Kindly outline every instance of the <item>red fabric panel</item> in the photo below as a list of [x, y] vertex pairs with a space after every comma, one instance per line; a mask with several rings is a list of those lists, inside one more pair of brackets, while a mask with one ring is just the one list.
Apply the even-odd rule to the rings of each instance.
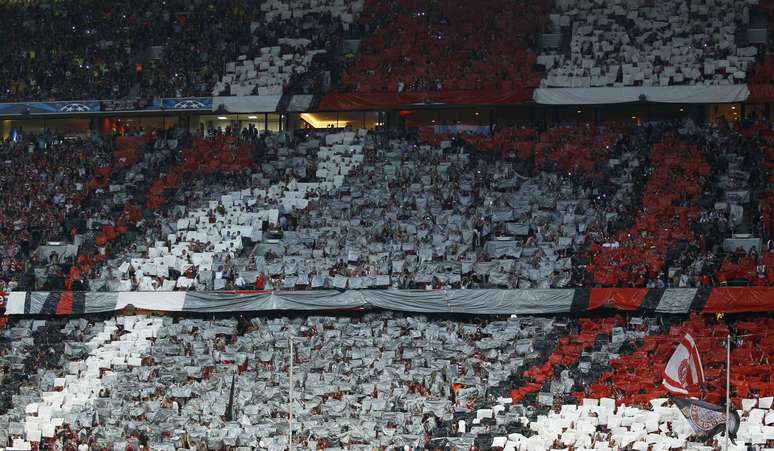
[[331, 93], [324, 96], [320, 103], [319, 110], [325, 111], [348, 110], [364, 110], [384, 108], [398, 108], [422, 106], [426, 104], [469, 105], [506, 105], [519, 104], [529, 101], [532, 97], [532, 90], [524, 88], [507, 91], [496, 90], [476, 91], [442, 91], [420, 92], [390, 92], [368, 93]]
[[72, 314], [73, 306], [73, 293], [69, 291], [61, 293], [60, 302], [57, 304], [56, 315], [67, 315]]
[[774, 311], [774, 288], [760, 287], [748, 287], [746, 288], [713, 288], [704, 309], [705, 313], [716, 313], [720, 312], [727, 313], [756, 312]]
[[750, 92], [750, 96], [748, 97], [747, 102], [752, 103], [765, 103], [774, 102], [774, 84], [749, 84], [748, 88]]
[[645, 297], [649, 290], [646, 288], [593, 288], [591, 291], [588, 308], [589, 310], [606, 307], [611, 308], [615, 308], [621, 310], [637, 310], [641, 305]]

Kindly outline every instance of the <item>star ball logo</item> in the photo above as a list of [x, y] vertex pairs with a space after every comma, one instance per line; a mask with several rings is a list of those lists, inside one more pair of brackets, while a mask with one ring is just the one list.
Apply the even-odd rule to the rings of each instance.
[[188, 99], [174, 104], [174, 109], [205, 109], [207, 105], [198, 100], [192, 99]]
[[88, 112], [92, 110], [89, 106], [79, 103], [70, 103], [60, 108], [59, 112]]

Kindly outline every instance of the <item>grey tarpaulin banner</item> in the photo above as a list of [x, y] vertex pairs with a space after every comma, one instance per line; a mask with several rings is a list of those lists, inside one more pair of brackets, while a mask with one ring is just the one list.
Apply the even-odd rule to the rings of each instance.
[[410, 312], [486, 314], [554, 314], [606, 308], [674, 314], [683, 314], [690, 311], [731, 312], [774, 311], [774, 288], [755, 287], [751, 288], [675, 289], [634, 289], [620, 288], [568, 289], [392, 290], [376, 289], [372, 290], [246, 291], [238, 292], [230, 291], [198, 292], [194, 291], [122, 292], [12, 292], [7, 295], [6, 315], [74, 315], [115, 311], [131, 307], [144, 310], [206, 312], [295, 311], [347, 310], [376, 308]]
[[358, 292], [350, 291], [339, 292], [335, 291], [300, 291], [296, 292], [231, 293], [203, 292], [186, 292], [183, 311], [210, 312], [265, 311], [276, 310], [297, 310], [302, 311], [347, 309], [362, 308], [366, 306]]
[[10, 292], [7, 310], [8, 315], [75, 315], [119, 310], [130, 306], [141, 309], [167, 311], [213, 312], [239, 312], [285, 310], [311, 311], [316, 310], [341, 310], [367, 308], [378, 308], [408, 312], [505, 314], [520, 313], [554, 313], [569, 312], [573, 298], [573, 290], [357, 290], [337, 291], [333, 290], [272, 292], [131, 292], [105, 293], [83, 292]]
[[575, 289], [535, 289], [533, 290], [452, 290], [450, 294], [452, 298], [450, 302], [453, 313], [460, 313], [500, 314], [505, 313], [538, 314], [566, 313], [571, 310]]
[[183, 304], [183, 311], [202, 312], [221, 312], [242, 311], [271, 310], [271, 292], [265, 292], [238, 294], [225, 292], [223, 293], [209, 292], [186, 292]]
[[452, 309], [448, 302], [448, 293], [451, 291], [431, 290], [368, 290], [357, 292], [362, 295], [366, 303], [375, 307], [392, 310], [415, 312], [451, 312]]

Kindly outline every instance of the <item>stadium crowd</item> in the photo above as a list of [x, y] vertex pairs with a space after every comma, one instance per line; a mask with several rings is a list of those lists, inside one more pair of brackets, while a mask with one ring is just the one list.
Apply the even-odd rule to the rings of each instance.
[[[0, 387], [0, 444], [16, 448], [97, 450], [252, 449], [286, 449], [289, 438], [289, 407], [292, 403], [293, 446], [305, 449], [349, 448], [354, 449], [501, 449], [510, 441], [514, 449], [560, 449], [567, 446], [600, 446], [640, 449], [659, 446], [712, 448], [721, 438], [699, 440], [665, 396], [659, 372], [684, 332], [691, 332], [699, 340], [712, 395], [722, 396], [723, 339], [730, 330], [749, 337], [734, 344], [733, 357], [737, 371], [731, 396], [743, 419], [733, 449], [764, 445], [774, 438], [768, 425], [773, 422], [770, 373], [763, 371], [772, 349], [762, 335], [767, 323], [691, 316], [597, 316], [593, 318], [433, 318], [389, 312], [348, 315], [268, 318], [240, 316], [209, 320], [140, 315], [84, 319], [17, 320], [4, 331], [0, 349], [3, 383]], [[650, 363], [648, 377], [638, 377], [632, 365], [646, 358]], [[747, 362], [750, 351], [757, 356], [754, 363]]]
[[362, 0], [342, 2], [328, 0], [299, 2], [273, 1], [261, 7], [263, 21], [251, 22], [248, 45], [240, 46], [239, 56], [226, 64], [224, 77], [214, 86], [213, 95], [279, 95], [286, 92], [310, 94], [317, 94], [330, 89], [332, 78], [337, 72], [337, 58], [344, 35], [351, 36], [358, 28], [355, 19], [363, 6]]
[[[688, 121], [637, 126], [565, 127], [546, 130], [504, 129], [491, 136], [395, 135], [348, 132], [259, 134], [255, 129], [199, 130], [198, 137], [182, 130], [155, 131], [134, 137], [107, 138], [27, 137], [4, 144], [3, 151], [13, 170], [3, 175], [8, 208], [3, 210], [3, 281], [8, 290], [31, 288], [93, 290], [170, 290], [364, 288], [512, 288], [617, 286], [628, 287], [694, 287], [727, 284], [768, 285], [771, 265], [768, 166], [768, 123], [699, 127]], [[732, 232], [752, 231], [752, 240], [733, 241]]]
[[[16, 131], [0, 144], [0, 302], [11, 292], [15, 313], [0, 317], [0, 449], [70, 451], [351, 449], [356, 450], [720, 450], [723, 436], [701, 437], [663, 383], [667, 362], [689, 333], [702, 362], [701, 399], [720, 405], [727, 399], [741, 420], [728, 451], [774, 449], [773, 315], [734, 290], [664, 290], [726, 286], [774, 286], [774, 130], [768, 121], [755, 119], [700, 125], [687, 116], [673, 121], [523, 127], [494, 125], [471, 133], [439, 134], [443, 127], [407, 131], [338, 129], [259, 132], [257, 127], [129, 129], [107, 135]], [[508, 95], [537, 88], [712, 86], [741, 84], [761, 52], [744, 37], [755, 0], [575, 1], [482, 0], [471, 4], [428, 0], [199, 0], [63, 2], [0, 2], [0, 101], [316, 94], [339, 88], [339, 95], [430, 99], [439, 92]], [[449, 299], [461, 290], [522, 288], [526, 309], [550, 297], [552, 315], [487, 315], [483, 293], [464, 316]], [[407, 298], [336, 313], [325, 288], [341, 295]], [[434, 314], [400, 313], [430, 307], [406, 303], [409, 299], [443, 303]], [[276, 313], [294, 303], [291, 294], [319, 312]], [[753, 80], [767, 83], [774, 74], [774, 63], [753, 69]], [[141, 297], [152, 310], [183, 311], [169, 316], [134, 309]], [[248, 295], [264, 312], [243, 312]]]
[[552, 32], [572, 34], [569, 55], [556, 49], [540, 55], [537, 62], [545, 67], [547, 74], [541, 85], [547, 87], [577, 88], [600, 87], [692, 85], [725, 85], [745, 82], [747, 69], [755, 62], [758, 49], [754, 46], [738, 46], [737, 31], [742, 30], [749, 24], [750, 9], [756, 2], [738, 1], [708, 1], [686, 2], [681, 0], [661, 2], [657, 4], [646, 2], [626, 6], [612, 2], [581, 2], [571, 0], [557, 2], [555, 14], [551, 15]]
[[[113, 289], [147, 289], [151, 287], [207, 289], [246, 288], [262, 278], [261, 287], [290, 289], [331, 287], [343, 288], [472, 286], [568, 286], [572, 277], [571, 246], [583, 244], [574, 224], [566, 225], [565, 216], [587, 208], [590, 188], [574, 187], [571, 181], [540, 171], [525, 177], [494, 159], [469, 154], [457, 146], [433, 149], [401, 139], [390, 140], [385, 148], [377, 151], [375, 138], [361, 133], [323, 134], [327, 147], [317, 139], [304, 139], [290, 149], [268, 145], [270, 161], [252, 169], [251, 177], [232, 177], [229, 183], [212, 184], [212, 178], [186, 183], [189, 189], [176, 195], [187, 202], [173, 207], [171, 216], [162, 217], [139, 244], [147, 250], [107, 261], [116, 280], [103, 280]], [[596, 214], [589, 213], [579, 218], [580, 234], [586, 233], [586, 221], [599, 221]], [[416, 163], [432, 154], [437, 170]], [[460, 192], [441, 192], [440, 185], [451, 181]], [[530, 216], [541, 209], [557, 213]]]
[[[769, 64], [755, 65], [766, 58], [756, 46], [746, 45], [738, 37], [748, 27], [756, 1], [673, 1], [657, 6], [645, 1], [627, 8], [617, 2], [516, 2], [486, 0], [478, 10], [496, 10], [498, 14], [471, 14], [467, 5], [423, 0], [399, 1], [272, 0], [261, 4], [242, 0], [189, 2], [115, 2], [98, 6], [71, 1], [49, 3], [5, 2], [0, 9], [5, 44], [0, 51], [0, 101], [134, 99], [223, 95], [280, 95], [284, 93], [320, 94], [335, 89], [358, 92], [495, 91], [509, 92], [539, 87], [590, 87], [694, 85], [726, 85], [746, 82], [748, 70], [755, 81], [769, 82]], [[570, 37], [568, 45], [547, 46], [539, 37], [544, 33]], [[362, 37], [359, 49], [344, 41]]]
[[362, 54], [351, 62], [341, 81], [342, 89], [360, 92], [389, 92], [512, 89], [525, 86], [536, 87], [540, 78], [533, 70], [535, 63], [535, 35], [546, 23], [547, 3], [542, 1], [516, 2], [489, 0], [478, 6], [499, 12], [491, 15], [471, 14], [467, 5], [456, 3], [442, 3], [424, 0], [406, 1], [381, 1], [371, 0], [365, 5], [360, 23], [371, 33], [363, 40]]
[[3, 206], [0, 212], [0, 275], [0, 291], [15, 289], [25, 274], [29, 275], [33, 265], [58, 264], [68, 258], [73, 262], [74, 252], [67, 255], [50, 254], [44, 255], [37, 254], [39, 247], [49, 242], [63, 242], [72, 243], [75, 237], [73, 231], [67, 228], [68, 219], [77, 218], [95, 219], [99, 217], [97, 211], [89, 208], [84, 200], [89, 191], [97, 188], [97, 179], [110, 162], [111, 143], [109, 139], [98, 137], [77, 138], [55, 133], [39, 135], [26, 134], [22, 132], [16, 141], [10, 140], [0, 144], [0, 158], [4, 167], [0, 180], [0, 200]]
[[[0, 7], [0, 27], [3, 31], [4, 44], [0, 50], [0, 101], [38, 100], [129, 99], [164, 97], [210, 96], [224, 74], [227, 63], [236, 62], [240, 55], [253, 54], [263, 47], [277, 46], [279, 56], [294, 56], [293, 48], [282, 43], [286, 39], [314, 36], [314, 45], [324, 52], [333, 53], [345, 31], [352, 32], [357, 30], [353, 17], [345, 17], [351, 26], [329, 12], [334, 2], [297, 2], [279, 1], [260, 3], [237, 0], [193, 2], [169, 0], [162, 2], [119, 1], [99, 6], [76, 1], [54, 2], [4, 2]], [[304, 91], [321, 89], [322, 72], [331, 69], [332, 58], [328, 55], [306, 63], [303, 70], [284, 71], [294, 77], [284, 80], [285, 88]], [[234, 94], [225, 88], [226, 95]]]

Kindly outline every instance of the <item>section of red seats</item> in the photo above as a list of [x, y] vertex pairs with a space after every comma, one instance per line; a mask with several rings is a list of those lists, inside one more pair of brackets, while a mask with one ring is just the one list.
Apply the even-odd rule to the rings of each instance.
[[[754, 103], [768, 103], [774, 101], [774, 55], [765, 55], [759, 63], [749, 68], [748, 73], [748, 88], [751, 94], [746, 101]], [[774, 2], [763, 0], [758, 7], [770, 13], [774, 11]]]
[[374, 31], [362, 41], [360, 58], [343, 74], [341, 84], [344, 90], [366, 93], [372, 92], [423, 91], [448, 90], [452, 91], [497, 89], [506, 91], [519, 87], [538, 87], [541, 76], [534, 71], [536, 57], [530, 47], [534, 48], [532, 35], [542, 30], [547, 20], [548, 4], [542, 1], [483, 0], [475, 3], [476, 14], [471, 11], [471, 4], [463, 2], [437, 2], [429, 0], [367, 0], [360, 21]]
[[[718, 284], [724, 284], [731, 281], [746, 281], [751, 286], [774, 286], [774, 252], [763, 252], [759, 256], [741, 255], [732, 259], [727, 256], [722, 262], [720, 269], [715, 273]], [[763, 170], [768, 172], [768, 180], [770, 184], [774, 183], [774, 132], [770, 131], [766, 123], [759, 123], [739, 131], [748, 139], [760, 138], [765, 144], [762, 150], [763, 154]], [[759, 199], [759, 206], [761, 225], [771, 235], [774, 231], [774, 190], [770, 189], [765, 197]]]
[[96, 169], [93, 175], [87, 183], [87, 193], [99, 189], [105, 189], [109, 186], [111, 176], [114, 172], [125, 168], [130, 167], [139, 162], [148, 143], [155, 138], [154, 134], [147, 134], [142, 136], [120, 136], [116, 138], [115, 145], [110, 166], [101, 167]]
[[[715, 273], [718, 284], [724, 284], [730, 281], [739, 280], [747, 280], [751, 286], [769, 286], [774, 284], [774, 271], [770, 271], [774, 268], [774, 254], [770, 253], [765, 253], [759, 257], [760, 261], [753, 257], [748, 255], [742, 256], [735, 262], [730, 259], [724, 259], [719, 270]], [[766, 273], [758, 273], [757, 267], [760, 263], [770, 270]]]
[[[185, 176], [190, 174], [235, 173], [249, 170], [253, 162], [252, 150], [249, 145], [238, 145], [235, 138], [219, 136], [213, 140], [195, 139], [191, 148], [183, 149], [181, 162], [168, 173], [161, 176], [151, 184], [146, 197], [145, 208], [156, 210], [163, 207], [167, 201], [167, 191], [179, 188]], [[118, 219], [115, 226], [104, 226], [101, 235], [97, 237], [97, 245], [103, 247], [116, 240], [127, 231], [127, 221], [137, 221], [141, 218], [142, 207], [135, 205], [128, 205]]]
[[709, 175], [710, 168], [699, 149], [676, 139], [670, 138], [652, 146], [650, 166], [654, 169], [647, 183], [643, 198], [643, 208], [641, 214], [637, 217], [633, 228], [621, 231], [610, 243], [603, 244], [595, 243], [588, 248], [593, 260], [587, 269], [594, 275], [594, 282], [605, 286], [629, 286], [642, 287], [647, 279], [654, 279], [663, 269], [666, 253], [681, 240], [687, 240], [693, 236], [690, 224], [700, 213], [697, 203], [701, 194], [702, 178]]
[[[646, 336], [642, 345], [634, 353], [614, 359], [610, 363], [613, 369], [602, 374], [598, 383], [592, 384], [586, 393], [575, 393], [575, 397], [612, 397], [620, 404], [647, 406], [651, 399], [668, 396], [668, 392], [662, 384], [664, 367], [674, 351], [681, 337], [689, 332], [697, 344], [704, 369], [706, 382], [703, 392], [693, 394], [712, 403], [721, 402], [725, 397], [726, 336], [730, 333], [727, 324], [718, 323], [709, 316], [693, 315], [689, 320], [672, 327], [666, 334]], [[774, 318], [766, 318], [736, 323], [736, 334], [731, 353], [731, 393], [733, 405], [740, 407], [740, 398], [773, 396], [774, 388], [769, 361], [774, 355], [774, 335], [767, 332], [774, 327]]]
[[231, 174], [245, 171], [249, 169], [253, 162], [252, 151], [249, 145], [238, 146], [235, 138], [219, 136], [212, 141], [199, 138], [195, 139], [191, 148], [183, 149], [182, 156], [182, 162], [168, 174], [154, 182], [150, 189], [146, 205], [150, 209], [159, 209], [166, 203], [165, 190], [178, 188], [185, 174], [205, 174], [222, 173]]
[[596, 319], [583, 318], [579, 320], [581, 331], [578, 335], [567, 337], [562, 337], [557, 348], [543, 365], [532, 367], [524, 372], [524, 376], [532, 381], [516, 389], [511, 390], [512, 403], [519, 403], [529, 394], [538, 392], [546, 381], [552, 379], [557, 368], [561, 366], [567, 367], [577, 364], [583, 352], [588, 349], [592, 348], [598, 335], [610, 335], [613, 328], [624, 324], [624, 319], [620, 316], [608, 317], [610, 318]]
[[[765, 168], [768, 172], [768, 179], [769, 183], [774, 183], [774, 131], [769, 131], [763, 123], [750, 131], [750, 133], [759, 133], [761, 138], [766, 144], [764, 151], [764, 164]], [[774, 232], [774, 190], [770, 190], [767, 194], [767, 196], [759, 201], [759, 206], [761, 217], [763, 227], [770, 232]]]
[[580, 174], [587, 179], [601, 179], [605, 174], [600, 170], [602, 165], [607, 164], [611, 148], [622, 130], [612, 125], [604, 133], [593, 127], [560, 127], [541, 132], [531, 128], [506, 128], [492, 135], [465, 134], [461, 135], [436, 134], [432, 127], [421, 128], [419, 135], [423, 140], [437, 145], [442, 141], [459, 137], [475, 146], [479, 151], [499, 153], [503, 158], [516, 156], [523, 160], [534, 160], [537, 167], [559, 172], [563, 175], [570, 176]]

